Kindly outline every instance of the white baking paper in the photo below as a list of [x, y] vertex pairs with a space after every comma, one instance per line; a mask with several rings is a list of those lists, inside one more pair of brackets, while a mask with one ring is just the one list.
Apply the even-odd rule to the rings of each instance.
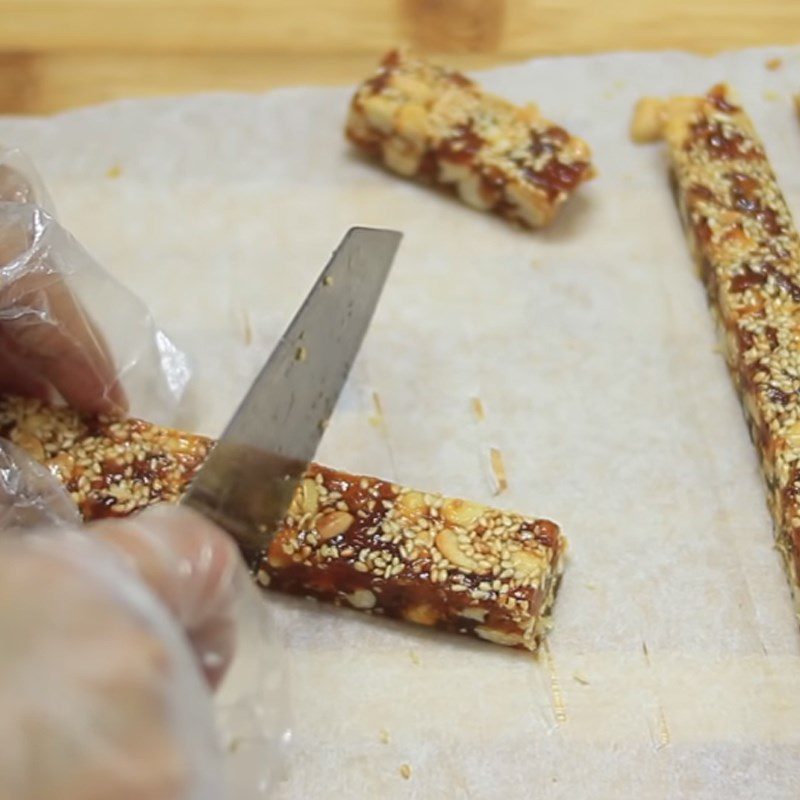
[[[757, 123], [792, 207], [800, 210], [800, 133], [789, 96], [800, 88], [800, 49], [769, 49], [702, 58], [676, 53], [548, 59], [482, 73], [486, 87], [517, 101], [535, 100], [544, 113], [592, 143], [600, 173], [548, 231], [523, 232], [434, 191], [394, 178], [354, 154], [341, 137], [350, 89], [307, 89], [120, 102], [43, 119], [3, 119], [0, 139], [26, 148], [44, 175], [67, 226], [103, 264], [147, 301], [157, 319], [194, 360], [195, 377], [179, 424], [218, 434], [343, 232], [353, 224], [394, 227], [406, 234], [384, 297], [318, 457], [325, 463], [555, 519], [571, 540], [571, 557], [558, 601], [549, 649], [537, 661], [526, 654], [270, 595], [290, 645], [294, 738], [289, 775], [277, 798], [439, 798], [459, 800], [550, 798], [797, 798], [800, 794], [800, 635], [772, 535], [757, 464], [675, 211], [660, 147], [631, 145], [626, 134], [632, 106], [640, 94], [696, 93], [725, 78], [738, 88]], [[502, 451], [509, 489], [495, 498], [489, 448]], [[477, 396], [486, 410], [479, 421], [471, 403]], [[775, 72], [764, 65], [773, 56], [784, 60]]]

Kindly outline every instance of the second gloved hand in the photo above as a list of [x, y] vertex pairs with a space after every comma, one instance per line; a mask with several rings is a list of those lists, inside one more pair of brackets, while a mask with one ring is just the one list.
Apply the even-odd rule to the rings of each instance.
[[56, 529], [0, 537], [0, 723], [0, 800], [218, 800], [224, 795], [222, 761], [213, 724], [208, 686], [218, 683], [233, 653], [234, 577], [241, 564], [231, 541], [206, 520], [183, 508], [154, 509], [130, 520], [101, 522], [90, 531]]

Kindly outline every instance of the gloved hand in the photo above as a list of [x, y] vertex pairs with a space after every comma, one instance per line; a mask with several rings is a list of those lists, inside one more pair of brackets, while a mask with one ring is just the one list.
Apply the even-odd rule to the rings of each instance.
[[157, 329], [145, 304], [101, 268], [55, 219], [53, 206], [34, 168], [19, 150], [0, 146], [0, 391], [57, 400], [54, 392], [76, 409], [87, 412], [120, 413], [128, 410], [129, 400], [140, 416], [168, 425], [190, 377], [186, 358], [162, 331]]
[[[78, 513], [66, 491], [49, 474], [8, 443], [0, 441], [0, 800], [222, 800], [227, 784], [238, 798], [264, 797], [280, 774], [282, 749], [289, 737], [284, 677], [277, 634], [230, 541], [207, 522], [180, 508], [151, 509], [136, 518], [98, 523], [91, 531], [80, 530]], [[75, 408], [93, 413], [126, 410], [128, 396], [138, 415], [168, 424], [190, 376], [186, 358], [155, 325], [145, 305], [100, 268], [54, 218], [51, 203], [34, 169], [18, 151], [0, 146], [0, 390], [48, 398], [54, 389]], [[228, 679], [217, 695], [218, 730], [231, 749], [222, 765], [208, 694], [220, 682], [234, 649], [234, 616], [241, 642]], [[46, 525], [36, 533], [7, 535], [7, 530]]]
[[76, 408], [87, 411], [123, 411], [126, 407], [125, 396], [117, 379], [115, 366], [104, 338], [76, 300], [65, 282], [60, 262], [64, 255], [46, 233], [54, 224], [40, 203], [49, 204], [32, 170], [28, 170], [18, 154], [0, 149], [0, 300], [0, 391], [47, 398], [50, 384]]
[[187, 509], [163, 506], [124, 520], [99, 522], [88, 530], [58, 528], [0, 536], [0, 800], [218, 800], [224, 795], [222, 762], [216, 741], [208, 693], [223, 675], [234, 648], [234, 589], [241, 563], [233, 543], [210, 523]]

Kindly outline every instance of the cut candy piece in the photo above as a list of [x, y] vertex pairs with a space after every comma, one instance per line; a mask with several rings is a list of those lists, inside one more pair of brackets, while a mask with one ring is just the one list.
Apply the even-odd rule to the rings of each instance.
[[312, 465], [294, 499], [290, 512], [264, 558], [258, 579], [283, 591], [305, 594], [426, 625], [474, 635], [493, 642], [535, 650], [545, 632], [562, 569], [562, 559], [566, 543], [557, 525], [546, 520], [527, 518], [464, 501], [418, 492], [375, 478], [352, 475]]
[[477, 209], [493, 211], [532, 228], [547, 225], [574, 190], [594, 174], [588, 145], [541, 116], [535, 106], [520, 107], [482, 91], [476, 84], [458, 72], [433, 65], [400, 51], [389, 52], [377, 72], [359, 87], [351, 103], [346, 129], [347, 137], [360, 148], [380, 158], [395, 173], [454, 187], [463, 201]]

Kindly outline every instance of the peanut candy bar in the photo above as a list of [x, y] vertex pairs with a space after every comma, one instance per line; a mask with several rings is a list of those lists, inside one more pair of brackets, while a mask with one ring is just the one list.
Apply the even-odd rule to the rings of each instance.
[[[295, 594], [308, 595], [366, 611], [468, 634], [500, 644], [535, 650], [545, 633], [560, 578], [566, 542], [554, 522], [524, 517], [463, 501], [413, 491], [376, 478], [351, 475], [313, 464], [299, 485], [286, 518], [255, 569], [259, 584]], [[56, 408], [28, 398], [4, 397], [0, 399], [0, 434], [20, 446], [46, 466], [63, 483], [87, 520], [129, 514], [158, 501], [178, 501], [213, 445], [213, 440], [131, 419], [85, 417], [68, 408]]]
[[427, 63], [404, 52], [392, 51], [384, 58], [377, 72], [359, 87], [351, 103], [345, 134], [360, 148], [380, 158], [395, 173], [453, 187], [464, 202], [480, 210], [492, 210], [516, 222], [535, 228], [550, 223], [574, 189], [594, 175], [587, 144], [541, 116], [534, 106], [518, 107], [503, 99], [483, 92], [477, 85], [459, 72]]
[[752, 123], [728, 87], [719, 84], [705, 96], [640, 101], [631, 130], [637, 140], [664, 139], [667, 144], [674, 187], [683, 221], [720, 331], [726, 360], [741, 400], [752, 437], [760, 457], [778, 548], [783, 556], [798, 613], [800, 599], [800, 239], [761, 142]]
[[425, 625], [471, 634], [493, 642], [535, 650], [544, 632], [558, 584], [565, 542], [554, 522], [523, 517], [471, 503], [407, 489], [376, 478], [352, 475], [313, 465], [303, 481], [282, 528], [271, 544], [258, 573], [258, 581], [291, 593], [305, 594]]

